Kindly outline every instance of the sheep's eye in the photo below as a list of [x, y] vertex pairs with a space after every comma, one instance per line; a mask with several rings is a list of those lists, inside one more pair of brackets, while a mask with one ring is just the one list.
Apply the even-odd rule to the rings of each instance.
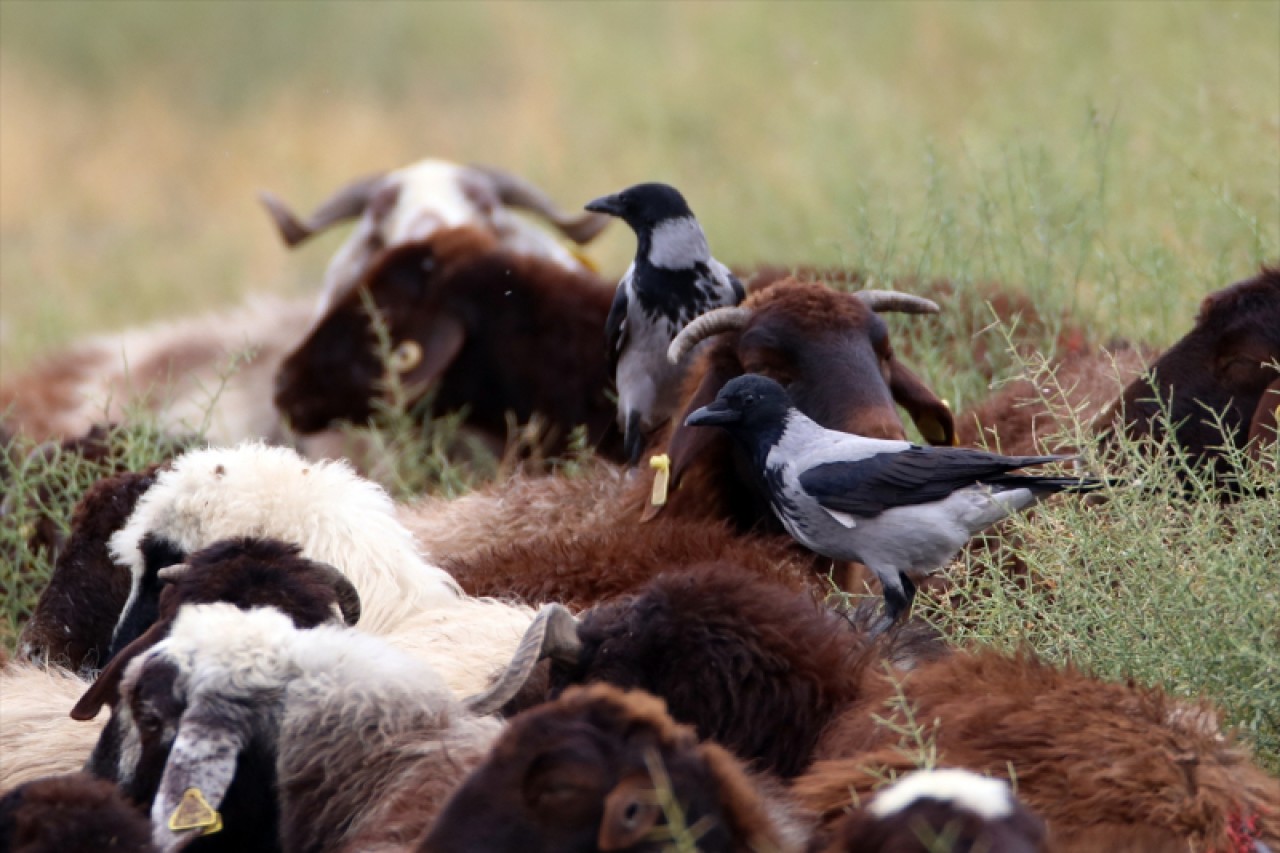
[[405, 372], [414, 368], [421, 362], [423, 355], [421, 346], [417, 342], [410, 340], [405, 340], [400, 343], [391, 354], [388, 360], [388, 366], [393, 370], [399, 373]]
[[138, 714], [136, 718], [136, 722], [139, 729], [143, 734], [153, 735], [159, 733], [163, 726], [163, 722], [160, 717], [152, 712], [145, 711]]

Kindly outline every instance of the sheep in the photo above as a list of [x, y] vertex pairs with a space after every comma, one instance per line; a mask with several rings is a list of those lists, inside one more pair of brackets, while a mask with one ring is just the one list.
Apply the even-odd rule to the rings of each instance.
[[511, 213], [507, 205], [537, 213], [578, 244], [590, 242], [608, 223], [608, 217], [589, 213], [570, 216], [560, 211], [539, 189], [511, 174], [492, 167], [465, 166], [438, 159], [426, 159], [395, 171], [367, 176], [345, 186], [323, 203], [304, 224], [275, 195], [263, 191], [259, 196], [285, 242], [291, 249], [338, 222], [359, 217], [358, 225], [329, 262], [316, 315], [323, 316], [357, 284], [382, 252], [406, 243], [423, 240], [439, 229], [472, 226], [489, 234], [502, 246], [521, 255], [540, 258], [577, 273], [590, 268], [582, 258], [566, 250], [545, 230]]
[[[1226, 461], [1219, 449], [1225, 444], [1245, 448], [1253, 415], [1276, 375], [1280, 344], [1280, 269], [1264, 267], [1259, 275], [1211, 294], [1203, 300], [1193, 328], [1155, 360], [1151, 349], [1126, 345], [1107, 350], [1067, 354], [1055, 368], [1057, 389], [1038, 390], [1029, 379], [1015, 382], [959, 417], [959, 437], [962, 444], [990, 444], [1009, 454], [1037, 453], [1047, 448], [1043, 441], [1062, 431], [1061, 417], [1067, 411], [1108, 439], [1117, 429], [1131, 439], [1162, 439], [1167, 409], [1169, 423], [1176, 425], [1171, 439], [1197, 464], [1207, 464], [1221, 478], [1228, 474]], [[1228, 433], [1224, 435], [1216, 423], [1220, 414]], [[1069, 449], [1048, 444], [1048, 449]]]
[[825, 608], [812, 592], [781, 580], [761, 576], [756, 570], [720, 560], [660, 575], [632, 594], [593, 606], [547, 648], [551, 661], [542, 689], [551, 698], [572, 685], [600, 682], [645, 690], [663, 698], [676, 721], [695, 727], [700, 737], [717, 741], [755, 768], [786, 779], [803, 772], [823, 732], [836, 717], [860, 696], [866, 668], [884, 662], [906, 668], [942, 652], [934, 633], [917, 622], [875, 645], [868, 639], [873, 607], [860, 608], [850, 617]]
[[55, 564], [54, 570], [18, 640], [18, 658], [41, 664], [58, 664], [72, 669], [83, 677], [91, 677], [106, 660], [113, 630], [130, 592], [129, 575], [113, 565], [108, 549], [108, 538], [124, 525], [142, 494], [154, 485], [159, 464], [137, 472], [125, 472], [99, 480], [86, 491], [73, 512], [69, 537]]
[[1038, 853], [1049, 849], [1043, 822], [1018, 801], [1007, 783], [956, 768], [914, 771], [878, 791], [867, 806], [853, 811], [841, 821], [824, 853], [926, 853], [941, 849], [952, 851], [999, 851], [1003, 853]]
[[959, 767], [998, 778], [1016, 779], [1019, 799], [1045, 820], [1056, 850], [1154, 850], [1227, 849], [1232, 826], [1253, 825], [1256, 839], [1274, 844], [1280, 837], [1280, 781], [1267, 776], [1220, 729], [1215, 711], [1207, 704], [1174, 700], [1151, 688], [1096, 679], [1071, 666], [1051, 666], [1028, 652], [1013, 654], [982, 648], [955, 653], [921, 665], [899, 677], [873, 671], [860, 698], [829, 727], [815, 749], [816, 762], [791, 787], [800, 805], [829, 822], [839, 817], [853, 796], [865, 797], [885, 775], [913, 770], [916, 758], [898, 742], [909, 713], [941, 765]]
[[737, 534], [721, 522], [672, 518], [640, 529], [624, 524], [612, 523], [585, 535], [567, 537], [560, 531], [549, 531], [537, 536], [464, 555], [444, 556], [440, 566], [454, 576], [467, 594], [485, 596], [515, 595], [529, 603], [559, 602], [578, 610], [636, 590], [658, 573], [716, 560], [742, 567], [753, 576], [772, 579], [796, 589], [812, 584], [812, 560], [781, 538]]
[[[565, 449], [575, 427], [585, 424], [588, 443], [615, 459], [622, 453], [612, 406], [606, 396], [609, 369], [600, 342], [613, 293], [593, 274], [565, 269], [543, 259], [502, 249], [492, 236], [474, 228], [442, 229], [426, 240], [398, 246], [383, 253], [356, 288], [337, 301], [280, 367], [274, 401], [294, 429], [307, 435], [341, 421], [364, 423], [385, 393], [384, 370], [395, 371], [411, 405], [432, 391], [434, 412], [468, 411], [464, 422], [500, 444], [509, 439], [510, 415], [522, 424], [538, 413], [548, 425], [547, 452]], [[389, 362], [384, 366], [365, 301], [376, 304], [392, 346]]]
[[300, 546], [305, 557], [336, 566], [352, 580], [363, 603], [362, 628], [375, 633], [385, 632], [416, 611], [455, 604], [461, 595], [456, 582], [444, 571], [422, 560], [408, 532], [395, 520], [392, 500], [381, 487], [360, 477], [343, 461], [307, 462], [291, 449], [251, 443], [232, 448], [210, 448], [187, 451], [157, 476], [156, 484], [142, 495], [124, 527], [110, 536], [111, 555], [130, 575], [130, 593], [113, 635], [111, 654], [137, 637], [154, 618], [158, 602], [159, 570], [220, 539], [246, 535], [274, 537]]
[[[419, 836], [469, 768], [479, 764], [503, 723], [460, 704], [434, 670], [362, 632], [326, 625], [300, 631], [282, 614], [268, 607], [241, 611], [225, 603], [182, 607], [167, 639], [139, 655], [126, 669], [112, 720], [89, 765], [97, 773], [115, 777], [132, 800], [150, 807], [155, 845], [162, 851], [177, 850], [219, 817], [223, 826], [222, 843], [235, 850], [232, 839], [255, 837], [261, 843], [278, 837], [284, 850], [369, 850], [384, 845], [406, 845]], [[191, 799], [190, 788], [197, 789], [207, 821], [193, 821], [184, 829], [171, 819]]]
[[142, 409], [155, 417], [159, 427], [174, 435], [202, 432], [211, 442], [226, 444], [253, 438], [282, 442], [288, 439], [282, 423], [270, 402], [275, 372], [284, 354], [302, 338], [311, 321], [312, 300], [259, 296], [234, 309], [89, 339], [43, 359], [0, 386], [0, 412], [8, 412], [9, 429], [39, 442], [83, 435], [98, 423], [119, 421]]
[[245, 538], [216, 543], [188, 557], [187, 563], [161, 570], [171, 583], [163, 589], [158, 608], [159, 621], [115, 656], [92, 685], [58, 669], [16, 665], [0, 670], [0, 718], [6, 723], [0, 739], [4, 754], [15, 759], [14, 767], [1, 764], [0, 781], [22, 781], [36, 776], [76, 769], [90, 753], [101, 725], [74, 721], [92, 721], [103, 704], [115, 702], [120, 677], [129, 661], [164, 637], [179, 607], [185, 603], [229, 602], [241, 607], [268, 605], [278, 608], [302, 628], [341, 618], [350, 623], [359, 618], [359, 597], [351, 583], [333, 567], [301, 558], [297, 546], [277, 541]]
[[67, 853], [71, 851], [109, 850], [115, 853], [152, 853], [151, 828], [147, 819], [125, 800], [114, 785], [81, 773], [36, 780], [23, 784], [0, 798], [0, 848], [15, 853]]
[[1253, 415], [1268, 386], [1276, 381], [1280, 363], [1280, 267], [1263, 267], [1259, 275], [1210, 294], [1202, 301], [1193, 328], [1158, 358], [1147, 375], [1133, 381], [1100, 420], [1102, 430], [1120, 429], [1130, 438], [1161, 437], [1163, 407], [1167, 408], [1176, 444], [1197, 462], [1210, 465], [1220, 477], [1227, 475], [1225, 459], [1215, 449], [1226, 443], [1239, 449], [1245, 446]]
[[800, 848], [802, 828], [760, 793], [751, 778], [725, 750], [714, 743], [699, 743], [692, 729], [673, 723], [661, 701], [638, 691], [626, 692], [603, 684], [567, 691], [558, 700], [513, 718], [483, 762], [454, 793], [417, 850], [421, 853], [512, 851], [666, 850], [683, 828], [702, 851], [796, 850]]
[[46, 776], [72, 773], [81, 769], [98, 738], [103, 723], [79, 723], [69, 720], [67, 713], [90, 687], [90, 683], [71, 672], [56, 666], [43, 667], [20, 661], [12, 661], [0, 669], [0, 790], [6, 790], [19, 784]]

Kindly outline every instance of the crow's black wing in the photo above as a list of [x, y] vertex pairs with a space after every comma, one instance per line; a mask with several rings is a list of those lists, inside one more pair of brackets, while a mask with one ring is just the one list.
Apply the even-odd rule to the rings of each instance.
[[606, 353], [611, 373], [615, 372], [618, 359], [626, 343], [627, 337], [626, 321], [628, 309], [628, 302], [626, 278], [617, 288], [606, 322]]
[[[1071, 457], [1009, 457], [966, 449], [913, 447], [906, 450], [877, 454], [858, 461], [825, 463], [805, 471], [798, 479], [801, 487], [827, 509], [870, 518], [892, 507], [922, 504], [943, 499], [958, 489], [984, 482], [1015, 486], [1017, 478], [1007, 476], [1008, 472], [1027, 466], [1063, 460]], [[1037, 478], [1028, 477], [1028, 485]]]

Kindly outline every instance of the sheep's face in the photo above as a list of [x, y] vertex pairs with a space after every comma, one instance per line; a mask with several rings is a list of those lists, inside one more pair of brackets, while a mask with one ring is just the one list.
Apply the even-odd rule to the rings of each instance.
[[117, 782], [126, 795], [140, 805], [149, 806], [155, 795], [182, 715], [186, 708], [178, 666], [158, 648], [129, 667], [120, 685], [120, 696], [86, 766], [93, 775]]
[[951, 410], [894, 355], [885, 322], [858, 297], [819, 284], [785, 280], [751, 295], [743, 305], [752, 311], [743, 328], [723, 334], [709, 344], [704, 361], [691, 374], [684, 392], [685, 407], [674, 423], [666, 450], [671, 460], [671, 478], [676, 490], [685, 469], [695, 463], [718, 472], [732, 470], [737, 481], [751, 487], [731, 489], [729, 514], [743, 527], [775, 524], [754, 467], [722, 431], [685, 426], [686, 417], [695, 410], [712, 402], [725, 383], [748, 372], [766, 376], [783, 385], [797, 408], [827, 428], [880, 438], [903, 439], [906, 433], [894, 403], [905, 407], [927, 440], [935, 444], [953, 444], [955, 432]]
[[1168, 407], [1171, 422], [1177, 424], [1175, 439], [1179, 445], [1195, 456], [1202, 456], [1223, 443], [1224, 437], [1214, 421], [1221, 414], [1229, 442], [1239, 447], [1245, 444], [1252, 418], [1267, 387], [1277, 379], [1277, 364], [1280, 360], [1280, 270], [1264, 270], [1261, 275], [1209, 295], [1202, 303], [1194, 328], [1164, 353], [1152, 367], [1155, 383], [1144, 377], [1130, 385], [1121, 397], [1127, 431], [1133, 436], [1160, 435], [1161, 404]]
[[[442, 232], [426, 242], [409, 244], [387, 252], [356, 289], [334, 304], [300, 346], [284, 360], [276, 379], [275, 403], [294, 429], [305, 434], [321, 430], [336, 422], [364, 423], [369, 420], [392, 381], [404, 388], [411, 403], [421, 399], [452, 363], [464, 341], [464, 326], [457, 314], [441, 302], [442, 282], [449, 277], [456, 264], [493, 248], [493, 238], [466, 228]], [[383, 350], [369, 308], [375, 309], [390, 349]]]
[[454, 794], [420, 851], [527, 851], [662, 850], [671, 844], [670, 826], [658, 797], [669, 794], [682, 810], [687, 824], [697, 826], [699, 850], [730, 849], [732, 831], [719, 800], [723, 793], [715, 771], [690, 729], [674, 725], [658, 701], [646, 695], [599, 686], [567, 692], [560, 700], [516, 716], [487, 759]]

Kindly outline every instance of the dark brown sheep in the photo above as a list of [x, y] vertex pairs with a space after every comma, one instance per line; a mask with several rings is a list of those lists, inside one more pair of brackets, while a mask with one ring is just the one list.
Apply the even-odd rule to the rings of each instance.
[[18, 641], [20, 658], [66, 666], [84, 676], [90, 676], [106, 662], [113, 630], [130, 592], [130, 573], [113, 562], [109, 549], [109, 537], [124, 525], [141, 495], [154, 484], [159, 464], [139, 472], [125, 472], [101, 479], [92, 485], [78, 503], [71, 520], [71, 532], [57, 560], [52, 575]]
[[660, 700], [640, 692], [624, 692], [605, 684], [567, 691], [559, 700], [514, 717], [485, 760], [453, 795], [421, 845], [418, 853], [534, 851], [656, 851], [670, 848], [677, 819], [702, 851], [792, 850], [797, 844], [748, 776], [727, 752], [713, 743], [700, 743], [692, 729], [673, 723]]
[[169, 582], [160, 593], [158, 619], [113, 657], [70, 714], [74, 719], [87, 720], [96, 716], [104, 704], [114, 705], [125, 669], [130, 661], [165, 638], [182, 605], [226, 602], [245, 610], [255, 607], [272, 607], [289, 616], [298, 628], [309, 628], [342, 618], [347, 624], [355, 624], [360, 614], [360, 601], [354, 586], [334, 567], [302, 557], [300, 546], [275, 540], [245, 537], [215, 543], [190, 556], [185, 562], [162, 570], [162, 577]]
[[732, 563], [756, 577], [772, 579], [794, 590], [812, 583], [812, 561], [780, 537], [745, 536], [734, 533], [724, 523], [673, 518], [649, 525], [616, 524], [579, 536], [567, 537], [556, 531], [457, 557], [444, 557], [440, 566], [454, 576], [467, 594], [481, 596], [515, 595], [531, 604], [559, 602], [578, 610], [638, 589], [662, 572], [712, 561]]
[[585, 424], [589, 443], [612, 457], [621, 453], [612, 406], [606, 396], [608, 371], [601, 341], [612, 292], [600, 278], [585, 272], [574, 272], [540, 258], [503, 250], [492, 236], [473, 228], [441, 230], [425, 241], [402, 245], [383, 254], [357, 288], [340, 298], [284, 362], [277, 377], [275, 402], [296, 430], [309, 434], [341, 420], [362, 424], [371, 417], [384, 392], [384, 367], [364, 300], [371, 299], [385, 323], [392, 351], [388, 370], [394, 370], [413, 404], [432, 392], [436, 413], [467, 409], [466, 423], [501, 442], [508, 440], [509, 413], [521, 424], [540, 414], [548, 427], [549, 453], [563, 449], [574, 427]]
[[1250, 434], [1251, 423], [1267, 388], [1277, 381], [1277, 365], [1280, 361], [1280, 268], [1264, 267], [1259, 275], [1210, 294], [1202, 302], [1193, 328], [1155, 361], [1149, 376], [1134, 381], [1100, 420], [1100, 427], [1111, 430], [1119, 423], [1129, 438], [1162, 438], [1164, 429], [1162, 406], [1168, 409], [1169, 423], [1174, 425], [1173, 441], [1195, 461], [1210, 464], [1219, 476], [1227, 474], [1225, 459], [1215, 450], [1225, 443], [1243, 449]]
[[[867, 639], [874, 606], [846, 615], [827, 609], [812, 592], [761, 574], [758, 569], [721, 561], [659, 575], [634, 594], [601, 604], [583, 613], [573, 631], [543, 652], [552, 659], [543, 694], [553, 696], [570, 685], [599, 682], [646, 690], [665, 700], [674, 719], [694, 727], [702, 738], [713, 738], [755, 768], [782, 777], [793, 777], [807, 765], [816, 742], [832, 720], [859, 697], [865, 669], [887, 663], [904, 667], [945, 652], [934, 631], [913, 622], [873, 646]], [[532, 697], [525, 695], [518, 707], [527, 707]]]
[[126, 800], [114, 784], [80, 773], [41, 779], [20, 785], [0, 798], [0, 848], [11, 853], [88, 853], [95, 850], [104, 853], [152, 853], [150, 820]]
[[955, 653], [920, 666], [899, 678], [870, 670], [860, 699], [825, 733], [815, 752], [819, 760], [792, 785], [799, 804], [830, 821], [840, 818], [855, 796], [866, 799], [888, 772], [906, 773], [915, 768], [918, 759], [900, 743], [900, 736], [875, 718], [909, 730], [908, 712], [923, 730], [920, 737], [934, 746], [938, 763], [1016, 781], [1018, 797], [1046, 821], [1055, 850], [1235, 850], [1228, 842], [1234, 826], [1254, 826], [1255, 838], [1274, 844], [1280, 831], [1280, 782], [1269, 777], [1220, 731], [1216, 713], [1208, 705], [1173, 700], [1157, 690], [1094, 678], [1074, 668], [1051, 666], [1026, 653], [1012, 655], [989, 649]]

